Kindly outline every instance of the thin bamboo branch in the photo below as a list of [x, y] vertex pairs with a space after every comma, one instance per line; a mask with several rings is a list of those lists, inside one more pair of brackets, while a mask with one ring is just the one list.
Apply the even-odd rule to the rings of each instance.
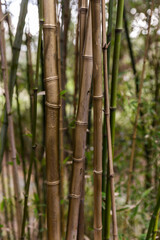
[[83, 59], [82, 70], [82, 75], [80, 95], [76, 120], [75, 135], [75, 139], [73, 155], [72, 181], [71, 184], [69, 204], [68, 222], [66, 240], [72, 240], [77, 239], [78, 224], [79, 216], [80, 199], [84, 170], [85, 151], [86, 139], [86, 133], [88, 121], [88, 114], [90, 94], [92, 75], [93, 62], [92, 57], [92, 47], [91, 18], [91, 10], [90, 8], [88, 16], [86, 36], [85, 43]]
[[117, 218], [116, 215], [115, 195], [114, 184], [114, 171], [113, 164], [112, 145], [111, 135], [110, 120], [110, 109], [109, 96], [108, 81], [107, 62], [107, 55], [106, 36], [106, 31], [105, 12], [105, 0], [102, 0], [102, 36], [103, 56], [103, 66], [104, 82], [105, 102], [105, 111], [106, 119], [105, 117], [106, 122], [107, 136], [108, 152], [109, 172], [110, 184], [111, 194], [111, 198], [112, 216], [113, 236], [113, 240], [118, 240]]
[[[13, 172], [14, 192], [15, 196], [17, 224], [18, 232], [18, 237], [20, 236], [20, 232], [22, 216], [21, 202], [20, 189], [19, 182], [17, 165], [16, 158], [16, 147], [15, 142], [14, 127], [12, 115], [11, 110], [11, 106], [9, 94], [8, 85], [8, 71], [6, 58], [5, 45], [5, 38], [4, 31], [3, 22], [1, 22], [0, 27], [0, 44], [1, 56], [2, 68], [2, 72], [4, 83], [5, 94], [6, 102], [6, 106], [7, 114], [9, 125], [9, 137], [11, 148], [11, 152], [13, 164], [13, 169], [12, 167]], [[1, 5], [1, 1], [0, 3], [0, 19], [2, 15]]]
[[42, 2], [44, 3], [44, 19], [45, 19], [43, 27], [44, 37], [44, 52], [45, 74], [45, 78], [46, 100], [46, 163], [47, 179], [46, 183], [47, 187], [47, 220], [48, 236], [48, 240], [54, 239], [59, 240], [61, 239], [61, 232], [60, 227], [61, 223], [60, 218], [60, 189], [59, 185], [60, 181], [59, 170], [59, 148], [58, 150], [59, 142], [59, 123], [60, 99], [59, 81], [57, 61], [57, 39], [56, 8], [56, 2], [51, 0]]

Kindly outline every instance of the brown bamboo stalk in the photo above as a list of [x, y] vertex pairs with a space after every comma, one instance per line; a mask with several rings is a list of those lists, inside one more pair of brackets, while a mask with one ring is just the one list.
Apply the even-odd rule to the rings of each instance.
[[[81, 84], [81, 80], [82, 64], [82, 58], [83, 54], [84, 42], [85, 37], [86, 23], [87, 10], [88, 10], [87, 4], [87, 0], [79, 0], [80, 4], [79, 13], [80, 11], [80, 17], [79, 15], [80, 21], [80, 54], [79, 69], [79, 74], [80, 78], [79, 79]], [[80, 87], [80, 84], [79, 85]]]
[[113, 236], [113, 240], [118, 240], [117, 217], [116, 214], [115, 193], [114, 186], [114, 172], [113, 163], [112, 144], [111, 136], [110, 117], [110, 112], [109, 93], [108, 80], [107, 61], [107, 54], [106, 35], [106, 24], [105, 5], [105, 0], [102, 0], [102, 36], [103, 56], [103, 68], [104, 84], [105, 104], [105, 113], [106, 117], [105, 118], [106, 122], [107, 136], [108, 154], [109, 168], [110, 186], [111, 192], [111, 200], [112, 216]]
[[[1, 56], [2, 68], [2, 72], [4, 83], [5, 94], [6, 102], [6, 106], [8, 119], [9, 125], [9, 139], [11, 147], [11, 155], [13, 163], [13, 169], [12, 167], [13, 175], [14, 189], [16, 208], [17, 225], [18, 231], [18, 237], [20, 237], [20, 233], [22, 216], [22, 207], [20, 201], [21, 201], [20, 190], [19, 182], [17, 165], [16, 160], [16, 149], [14, 131], [13, 119], [12, 117], [10, 101], [8, 87], [8, 73], [6, 57], [5, 46], [5, 39], [3, 23], [2, 21], [0, 24], [0, 44]], [[1, 1], [0, 4], [0, 20], [3, 16], [1, 6]]]
[[[87, 0], [81, 0], [80, 3], [80, 47], [79, 66], [79, 74], [80, 80], [79, 85], [79, 89], [81, 89], [81, 83], [82, 65], [82, 61], [84, 46], [85, 33], [86, 27], [86, 20], [88, 8]], [[81, 192], [80, 205], [79, 216], [78, 233], [77, 240], [83, 240], [84, 238], [84, 206], [85, 184], [85, 178], [84, 180], [85, 170], [83, 173], [82, 187]], [[85, 164], [83, 168], [85, 169]]]
[[101, 56], [102, 58], [101, 51], [101, 33], [100, 6], [100, 0], [93, 0], [91, 1], [92, 11], [92, 29], [93, 51], [93, 98], [94, 120], [94, 140], [93, 144], [94, 148], [94, 239], [97, 240], [101, 240], [102, 238], [102, 96], [103, 98], [102, 91], [102, 67]]
[[72, 179], [70, 192], [68, 221], [67, 232], [66, 240], [73, 240], [77, 239], [79, 212], [81, 189], [84, 171], [85, 148], [86, 142], [86, 135], [88, 120], [89, 101], [90, 97], [90, 93], [92, 74], [93, 63], [92, 60], [92, 44], [91, 21], [91, 10], [89, 10], [85, 43], [83, 59], [82, 71], [82, 75], [80, 95], [76, 120], [75, 135], [73, 158]]
[[57, 38], [56, 9], [56, 2], [53, 0], [44, 1], [44, 23], [43, 27], [44, 37], [44, 59], [45, 69], [44, 67], [45, 80], [44, 78], [46, 93], [46, 154], [46, 172], [47, 198], [47, 220], [48, 236], [48, 240], [61, 240], [60, 225], [60, 192], [59, 185], [60, 181], [59, 172], [59, 151], [58, 147], [59, 143], [59, 112], [60, 108], [59, 91], [59, 83], [57, 63]]
[[[64, 146], [63, 129], [63, 115], [62, 108], [61, 106], [60, 113], [59, 130], [59, 135], [60, 153], [60, 182], [61, 180], [60, 187], [60, 198], [62, 202], [64, 199], [64, 163], [63, 165], [64, 157]], [[58, 59], [58, 70], [59, 82], [59, 86], [60, 92], [62, 91], [61, 84], [62, 79], [61, 78], [61, 60], [60, 43], [60, 24], [58, 21], [57, 25], [58, 25], [57, 41]], [[61, 203], [61, 227], [62, 237], [64, 237], [65, 227], [65, 222], [64, 207], [64, 203]], [[62, 107], [62, 98], [60, 98], [60, 104]]]
[[27, 71], [28, 87], [28, 91], [30, 99], [30, 117], [31, 131], [32, 133], [33, 125], [32, 127], [33, 123], [33, 111], [34, 97], [33, 86], [34, 88], [33, 75], [32, 61], [31, 50], [31, 45], [30, 47], [31, 43], [32, 37], [30, 33], [26, 33], [26, 42], [27, 50], [26, 54], [27, 60]]
[[152, 0], [151, 12], [149, 17], [148, 24], [148, 33], [146, 37], [145, 44], [145, 48], [143, 62], [142, 70], [140, 80], [140, 84], [138, 98], [138, 103], [137, 108], [134, 125], [133, 132], [133, 137], [131, 150], [131, 154], [129, 166], [129, 173], [127, 185], [127, 189], [126, 204], [128, 204], [130, 197], [130, 192], [131, 182], [133, 170], [134, 157], [135, 153], [136, 142], [137, 128], [139, 116], [141, 104], [141, 98], [143, 86], [144, 79], [145, 73], [146, 63], [149, 46], [150, 29], [151, 27], [151, 20], [153, 9], [154, 4], [154, 0]]
[[79, 14], [78, 12], [78, 16], [77, 19], [78, 17], [76, 32], [76, 38], [75, 53], [75, 63], [74, 78], [74, 116], [76, 116], [77, 99], [78, 87], [78, 75], [79, 77], [78, 71], [79, 67], [78, 69], [79, 57]]

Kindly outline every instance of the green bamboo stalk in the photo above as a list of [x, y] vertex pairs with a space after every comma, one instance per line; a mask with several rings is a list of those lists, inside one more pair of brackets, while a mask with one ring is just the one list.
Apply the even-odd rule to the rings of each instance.
[[[0, 23], [0, 44], [1, 56], [2, 68], [2, 72], [4, 83], [5, 94], [6, 102], [6, 112], [9, 124], [9, 137], [11, 148], [11, 154], [13, 165], [12, 169], [13, 173], [14, 193], [15, 195], [16, 211], [18, 235], [18, 238], [20, 235], [21, 221], [22, 217], [21, 204], [20, 187], [19, 182], [17, 165], [16, 158], [16, 148], [14, 131], [14, 127], [11, 109], [11, 103], [9, 94], [8, 83], [8, 72], [6, 56], [5, 38], [3, 22], [2, 20]], [[4, 18], [3, 17], [1, 6], [1, 1], [0, 3], [0, 19]]]
[[[114, 157], [114, 152], [115, 132], [115, 121], [116, 113], [117, 99], [117, 95], [118, 75], [119, 61], [120, 53], [121, 39], [121, 35], [123, 24], [123, 14], [124, 4], [124, 0], [118, 0], [117, 13], [116, 23], [115, 36], [114, 52], [113, 59], [112, 77], [111, 88], [111, 108], [110, 106], [111, 114], [111, 120], [110, 118], [111, 124], [111, 131], [112, 145], [112, 149], [113, 155]], [[110, 181], [108, 177], [108, 179], [106, 189], [106, 197], [107, 195], [106, 204], [105, 222], [104, 239], [106, 240], [110, 239], [110, 216], [111, 202]], [[109, 169], [108, 167], [107, 175], [109, 176]]]
[[159, 212], [160, 206], [160, 184], [159, 182], [159, 186], [157, 194], [157, 201], [152, 215], [149, 225], [146, 237], [146, 240], [149, 240], [151, 238], [151, 234], [155, 233], [154, 232], [155, 225], [156, 223], [156, 219]]
[[[25, 189], [25, 196], [24, 203], [23, 216], [21, 234], [21, 239], [24, 239], [25, 237], [25, 228], [27, 216], [28, 208], [28, 200], [30, 184], [31, 178], [33, 162], [34, 164], [36, 161], [36, 145], [37, 147], [36, 140], [36, 134], [37, 116], [37, 94], [38, 88], [39, 70], [39, 62], [40, 60], [41, 48], [42, 32], [43, 20], [40, 15], [40, 25], [39, 29], [38, 46], [37, 52], [36, 69], [35, 79], [34, 83], [33, 92], [33, 103], [32, 120], [33, 124], [32, 125], [32, 150], [31, 157], [28, 174]], [[39, 197], [39, 190], [38, 181], [36, 177], [36, 181], [38, 195]], [[39, 219], [39, 228], [41, 228], [41, 216]], [[42, 0], [40, 1], [40, 5], [42, 5]], [[38, 208], [38, 212], [40, 212], [39, 206]], [[37, 166], [35, 166], [35, 169], [37, 169]]]
[[109, 175], [111, 194], [111, 198], [112, 218], [113, 236], [113, 240], [118, 240], [117, 217], [116, 214], [115, 195], [114, 184], [114, 173], [113, 162], [112, 143], [111, 137], [110, 118], [110, 112], [109, 93], [108, 81], [107, 62], [107, 54], [106, 35], [106, 31], [105, 12], [105, 0], [102, 0], [102, 36], [103, 56], [103, 66], [104, 84], [105, 104], [105, 111], [106, 119], [105, 117], [106, 123], [107, 135], [108, 155]]
[[82, 186], [82, 182], [84, 173], [85, 147], [86, 143], [86, 133], [88, 121], [88, 114], [90, 94], [92, 75], [93, 64], [92, 59], [92, 44], [91, 21], [91, 8], [89, 8], [89, 13], [87, 23], [87, 28], [85, 40], [84, 55], [83, 55], [81, 87], [77, 114], [76, 118], [75, 137], [73, 156], [72, 180], [71, 183], [69, 205], [68, 222], [66, 240], [72, 240], [77, 239], [78, 224], [79, 216], [80, 199]]
[[43, 27], [44, 39], [44, 60], [45, 66], [44, 70], [45, 74], [45, 80], [44, 78], [46, 93], [46, 155], [46, 173], [47, 181], [46, 179], [47, 191], [47, 222], [48, 236], [48, 240], [54, 239], [59, 240], [61, 239], [61, 232], [60, 227], [61, 223], [60, 218], [60, 190], [59, 157], [59, 123], [60, 103], [60, 99], [59, 78], [58, 74], [57, 51], [57, 34], [56, 11], [56, 1], [53, 0], [43, 1], [44, 5], [44, 19], [45, 19]]
[[[18, 65], [18, 63], [20, 51], [22, 40], [23, 31], [25, 23], [25, 19], [27, 12], [27, 10], [28, 0], [22, 0], [20, 9], [20, 13], [17, 28], [15, 38], [12, 49], [12, 57], [10, 74], [9, 81], [9, 90], [10, 100], [12, 104], [12, 100], [13, 90], [16, 80], [16, 77]], [[5, 109], [4, 113], [4, 117], [3, 124], [1, 129], [0, 138], [0, 170], [1, 172], [1, 167], [6, 140], [7, 132], [7, 126], [8, 128], [7, 119], [7, 114]]]
[[102, 238], [102, 182], [102, 97], [103, 99], [102, 90], [102, 65], [101, 56], [102, 58], [101, 49], [101, 40], [100, 36], [101, 36], [100, 5], [100, 0], [92, 0], [91, 2], [92, 14], [92, 27], [93, 61], [93, 98], [94, 120], [94, 127], [93, 125], [94, 131], [93, 145], [94, 147], [94, 239], [97, 240], [101, 240]]
[[152, 240], [156, 240], [157, 235], [158, 231], [158, 227], [159, 219], [160, 209], [157, 213], [154, 227], [153, 232]]
[[136, 69], [136, 65], [134, 56], [133, 51], [132, 43], [129, 36], [128, 23], [127, 17], [126, 14], [126, 10], [124, 6], [124, 15], [123, 13], [124, 25], [125, 30], [128, 46], [130, 55], [132, 68], [133, 69], [133, 73], [135, 78], [135, 83], [136, 89], [135, 87], [136, 92], [136, 96], [138, 97], [139, 85], [139, 77]]
[[111, 46], [110, 42], [111, 44], [112, 30], [112, 23], [113, 7], [113, 0], [110, 0], [109, 3], [109, 11], [108, 9], [109, 16], [108, 23], [107, 38], [107, 43], [108, 47], [107, 54], [107, 64], [108, 74], [108, 78], [109, 80], [110, 65], [110, 56]]

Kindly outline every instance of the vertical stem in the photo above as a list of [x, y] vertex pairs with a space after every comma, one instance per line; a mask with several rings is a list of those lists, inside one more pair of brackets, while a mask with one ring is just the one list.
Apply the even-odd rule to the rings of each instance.
[[[20, 235], [21, 223], [22, 217], [21, 204], [20, 189], [19, 182], [17, 165], [16, 158], [16, 147], [15, 142], [14, 127], [12, 115], [11, 110], [11, 106], [9, 93], [8, 86], [8, 73], [6, 57], [5, 44], [5, 37], [4, 33], [3, 20], [0, 24], [0, 47], [1, 53], [2, 69], [2, 73], [4, 81], [4, 85], [6, 102], [6, 107], [9, 125], [9, 137], [11, 148], [11, 155], [13, 163], [13, 169], [12, 167], [13, 172], [14, 192], [15, 196], [17, 224], [18, 232], [18, 238]], [[3, 16], [1, 8], [1, 1], [0, 3], [0, 20]]]
[[109, 172], [110, 184], [111, 194], [111, 198], [112, 204], [111, 202], [112, 212], [112, 216], [113, 236], [113, 240], [118, 240], [117, 218], [116, 215], [115, 195], [114, 184], [114, 173], [113, 164], [112, 145], [111, 135], [110, 120], [110, 109], [109, 96], [108, 81], [107, 62], [107, 55], [106, 36], [106, 31], [105, 12], [105, 0], [102, 0], [102, 36], [103, 56], [103, 65], [104, 83], [105, 103], [105, 111], [106, 119], [105, 117], [106, 122], [107, 136], [108, 152]]
[[93, 0], [91, 1], [92, 13], [92, 24], [93, 58], [93, 98], [94, 120], [94, 137], [93, 141], [94, 151], [94, 239], [97, 240], [101, 240], [102, 238], [102, 182], [102, 96], [103, 98], [102, 91], [102, 65], [101, 56], [102, 58], [101, 49], [101, 31], [100, 8], [100, 0]]
[[60, 240], [61, 236], [60, 225], [61, 225], [60, 218], [60, 189], [59, 185], [60, 181], [59, 170], [59, 148], [58, 150], [59, 142], [59, 114], [60, 108], [59, 81], [57, 59], [57, 40], [56, 7], [56, 2], [52, 0], [43, 1], [44, 5], [44, 19], [45, 19], [43, 27], [44, 37], [44, 52], [45, 76], [46, 102], [46, 168], [47, 178], [46, 182], [47, 188], [47, 220], [48, 236], [48, 240], [57, 239], [55, 240]]
[[[118, 75], [119, 63], [120, 53], [121, 39], [121, 35], [123, 24], [123, 16], [124, 0], [118, 0], [117, 13], [116, 23], [115, 36], [114, 52], [113, 59], [112, 75], [111, 90], [111, 108], [110, 106], [111, 114], [110, 120], [111, 122], [111, 129], [112, 147], [112, 151], [114, 157], [114, 151], [115, 131], [115, 121], [116, 113], [117, 99], [117, 95]], [[106, 204], [105, 224], [105, 234], [104, 239], [108, 240], [109, 238], [110, 240], [110, 218], [111, 200], [111, 196], [110, 181], [108, 177], [108, 179], [106, 189], [106, 197], [107, 195]], [[109, 166], [108, 168], [107, 174], [109, 178]]]
[[86, 137], [86, 133], [88, 121], [88, 116], [89, 104], [90, 94], [92, 75], [93, 62], [92, 61], [92, 44], [91, 21], [91, 9], [89, 9], [89, 13], [88, 17], [84, 51], [82, 66], [82, 74], [80, 95], [79, 99], [77, 115], [76, 120], [75, 134], [75, 138], [73, 156], [72, 180], [71, 183], [69, 205], [68, 222], [66, 240], [73, 240], [77, 239], [78, 224], [79, 216], [80, 199], [82, 187], [82, 183], [84, 175], [84, 165], [85, 155]]
[[[18, 66], [18, 62], [20, 53], [20, 51], [22, 40], [23, 31], [25, 23], [25, 19], [27, 12], [27, 10], [28, 0], [22, 0], [20, 9], [20, 13], [15, 38], [12, 49], [12, 57], [10, 74], [9, 81], [9, 95], [11, 103], [12, 103], [12, 98], [14, 85], [15, 85], [17, 70]], [[5, 108], [4, 115], [4, 121], [1, 129], [0, 138], [0, 143], [1, 141], [0, 148], [0, 171], [1, 169], [1, 165], [3, 157], [4, 150], [6, 141], [7, 131], [8, 124], [7, 123], [7, 117], [6, 110]]]
[[[63, 129], [63, 116], [62, 107], [60, 110], [60, 118], [59, 131], [59, 135], [60, 153], [60, 177], [61, 181], [60, 188], [60, 198], [62, 202], [64, 199], [64, 162], [63, 164], [64, 158], [64, 146]], [[62, 91], [61, 84], [62, 79], [61, 78], [61, 60], [60, 43], [60, 24], [58, 21], [58, 27], [57, 40], [58, 58], [58, 69], [59, 81], [59, 85], [60, 91]], [[61, 203], [61, 227], [62, 237], [64, 237], [65, 229], [65, 222], [64, 207], [64, 203]], [[60, 105], [62, 105], [62, 98], [60, 98]]]
[[[2, 193], [4, 204], [4, 211], [5, 225], [6, 229], [9, 228], [9, 224], [8, 211], [7, 203], [6, 198], [7, 198], [6, 193], [5, 181], [5, 177], [4, 172], [5, 166], [3, 163], [2, 173], [1, 173], [2, 189]], [[5, 231], [7, 232], [6, 236], [7, 234], [7, 238], [8, 240], [12, 238], [10, 238], [10, 233], [9, 231]]]
[[160, 184], [159, 182], [159, 187], [157, 193], [157, 200], [156, 205], [153, 212], [149, 225], [146, 237], [146, 240], [149, 240], [151, 235], [154, 230], [155, 225], [156, 221], [156, 218], [160, 208]]
[[108, 74], [108, 78], [109, 80], [110, 65], [110, 58], [111, 44], [108, 43], [111, 43], [112, 31], [112, 22], [113, 6], [113, 0], [109, 0], [109, 15], [108, 24], [107, 39], [108, 50], [107, 51], [107, 64]]
[[6, 157], [6, 167], [7, 177], [8, 185], [7, 183], [8, 187], [8, 194], [10, 201], [10, 205], [9, 210], [10, 214], [11, 226], [12, 230], [13, 238], [16, 239], [15, 228], [15, 220], [13, 210], [12, 194], [11, 191], [11, 177], [10, 166], [8, 162], [9, 162], [8, 153], [8, 149], [5, 153]]
[[[25, 237], [25, 228], [27, 216], [28, 208], [28, 200], [30, 185], [32, 170], [33, 162], [35, 165], [35, 169], [36, 173], [37, 176], [36, 154], [36, 146], [37, 148], [36, 139], [36, 135], [37, 117], [37, 95], [38, 87], [39, 69], [39, 63], [41, 51], [41, 47], [42, 31], [42, 27], [43, 19], [40, 18], [40, 25], [39, 30], [38, 45], [37, 54], [36, 65], [36, 69], [35, 82], [31, 84], [33, 84], [33, 100], [32, 119], [31, 118], [32, 125], [32, 150], [29, 168], [26, 185], [25, 190], [25, 197], [24, 202], [23, 217], [21, 233], [21, 239], [24, 239]], [[35, 179], [37, 188], [38, 196], [39, 194], [39, 188], [38, 179], [36, 175], [36, 177]], [[41, 216], [39, 219], [39, 233], [41, 229]], [[42, 5], [42, 0], [40, 1], [40, 5]], [[39, 205], [38, 208], [38, 212], [40, 212]]]

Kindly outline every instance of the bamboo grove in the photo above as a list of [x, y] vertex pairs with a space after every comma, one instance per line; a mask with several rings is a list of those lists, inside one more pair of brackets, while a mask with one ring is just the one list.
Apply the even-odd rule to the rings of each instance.
[[144, 1], [104, 0], [37, 0], [0, 1], [0, 239], [9, 240], [15, 239], [82, 240], [119, 240], [124, 239], [155, 240], [160, 239], [160, 121], [159, 115], [160, 109], [160, 6], [157, 0]]

